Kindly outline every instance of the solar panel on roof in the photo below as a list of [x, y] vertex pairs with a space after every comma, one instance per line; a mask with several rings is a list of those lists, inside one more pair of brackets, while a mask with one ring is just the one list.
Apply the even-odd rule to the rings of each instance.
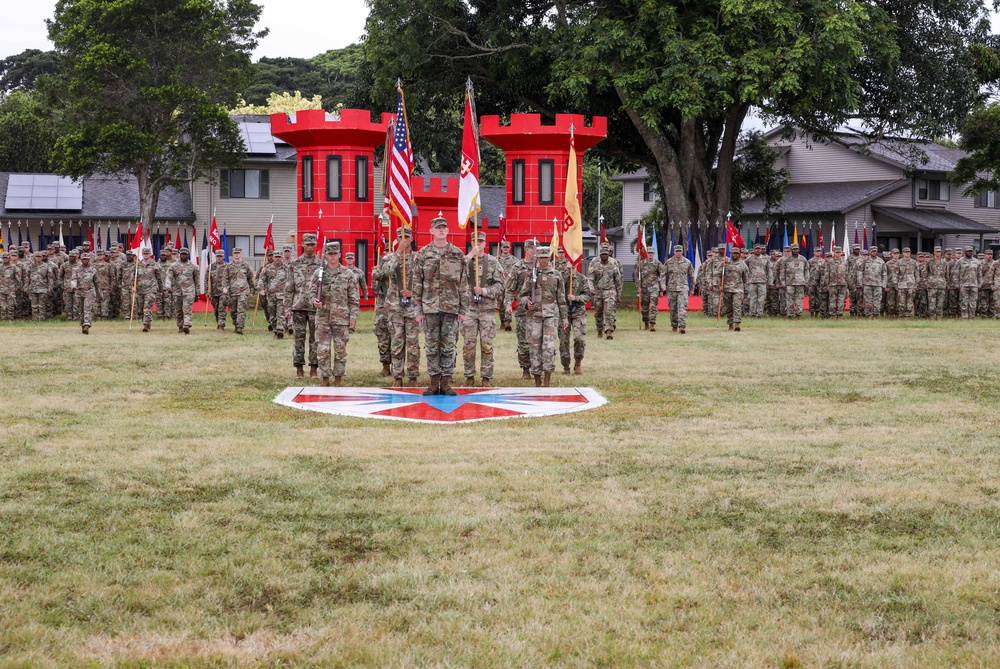
[[71, 178], [45, 174], [11, 174], [8, 178], [8, 187], [4, 206], [8, 210], [82, 210], [83, 187], [81, 182], [75, 182]]
[[240, 133], [249, 154], [261, 154], [272, 155], [276, 153], [274, 139], [271, 133], [270, 123], [239, 122]]

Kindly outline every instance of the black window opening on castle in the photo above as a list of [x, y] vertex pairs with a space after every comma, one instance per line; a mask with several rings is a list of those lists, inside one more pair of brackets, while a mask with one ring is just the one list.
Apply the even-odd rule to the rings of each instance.
[[269, 199], [269, 171], [256, 169], [221, 169], [220, 174], [220, 199]]
[[[368, 245], [368, 240], [357, 240], [355, 244], [355, 264], [362, 272], [365, 278], [365, 282], [368, 282], [369, 272]], [[362, 294], [364, 294], [364, 288], [362, 288]]]
[[327, 190], [326, 199], [329, 201], [338, 201], [342, 199], [342, 165], [341, 156], [329, 155], [327, 158]]
[[554, 160], [540, 160], [538, 165], [539, 169], [539, 204], [545, 205], [554, 203]]
[[356, 159], [355, 183], [356, 200], [360, 202], [366, 202], [369, 198], [368, 186], [369, 174], [369, 165], [367, 156], [357, 156]]
[[314, 198], [313, 189], [314, 191], [314, 181], [313, 158], [309, 156], [304, 156], [301, 161], [302, 173], [302, 201], [312, 201]]
[[524, 204], [525, 198], [524, 194], [525, 182], [525, 160], [514, 160], [512, 163], [512, 204]]

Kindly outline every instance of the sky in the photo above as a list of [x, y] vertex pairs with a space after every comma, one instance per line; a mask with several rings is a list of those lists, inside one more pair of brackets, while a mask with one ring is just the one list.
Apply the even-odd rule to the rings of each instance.
[[[269, 28], [270, 35], [263, 39], [254, 54], [254, 61], [262, 56], [308, 58], [332, 49], [340, 48], [359, 41], [369, 9], [363, 0], [256, 0], [264, 8], [259, 26]], [[46, 19], [51, 18], [56, 4], [55, 0], [0, 0], [0, 59], [29, 49], [50, 50], [52, 46], [47, 37]]]

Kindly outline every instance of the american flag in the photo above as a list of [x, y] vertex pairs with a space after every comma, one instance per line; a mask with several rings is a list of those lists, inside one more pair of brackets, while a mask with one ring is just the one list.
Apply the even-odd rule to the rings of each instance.
[[394, 129], [389, 164], [388, 197], [390, 209], [405, 227], [412, 227], [412, 215], [411, 210], [412, 194], [410, 181], [414, 165], [412, 148], [409, 137], [406, 117], [404, 97], [400, 84], [397, 82], [398, 106], [394, 124]]

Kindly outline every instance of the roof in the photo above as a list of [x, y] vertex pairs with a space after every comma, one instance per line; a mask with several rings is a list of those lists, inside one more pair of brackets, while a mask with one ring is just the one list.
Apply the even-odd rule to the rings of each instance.
[[872, 206], [873, 213], [907, 224], [924, 232], [939, 234], [997, 233], [997, 229], [990, 225], [973, 220], [943, 209], [913, 209], [905, 208]]
[[[783, 201], [775, 208], [774, 213], [791, 214], [836, 213], [844, 213], [906, 185], [910, 183], [907, 179], [891, 180], [861, 181], [792, 184], [788, 186]], [[763, 214], [763, 199], [753, 198], [745, 202], [744, 214]]]
[[491, 224], [498, 223], [500, 214], [505, 212], [507, 199], [505, 186], [480, 186], [481, 218], [487, 218]]
[[[82, 209], [73, 211], [55, 210], [9, 211], [5, 208], [0, 209], [0, 218], [29, 220], [34, 219], [92, 220], [119, 219], [135, 220], [139, 218], [139, 199], [137, 182], [134, 177], [119, 178], [101, 175], [83, 179], [83, 194]], [[189, 190], [186, 186], [180, 192], [168, 187], [161, 192], [155, 217], [160, 220], [194, 220], [195, 216], [192, 210], [192, 202]], [[0, 202], [5, 202], [10, 173], [0, 171]]]
[[615, 181], [645, 181], [650, 178], [648, 170], [645, 168], [641, 168], [635, 171], [627, 173], [619, 174], [610, 177], [610, 180]]

